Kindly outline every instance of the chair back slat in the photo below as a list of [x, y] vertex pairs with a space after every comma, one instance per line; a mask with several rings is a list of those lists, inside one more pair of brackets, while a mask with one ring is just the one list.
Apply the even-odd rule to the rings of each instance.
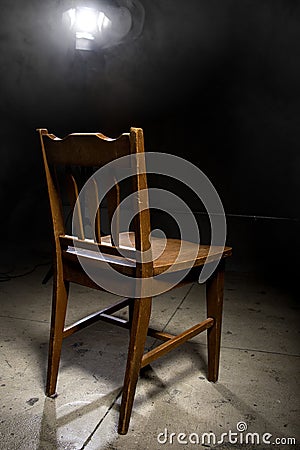
[[[61, 139], [50, 133], [45, 129], [38, 129], [40, 137], [47, 180], [57, 254], [61, 252], [61, 238], [68, 235], [66, 229], [62, 212], [63, 210], [59, 187], [52, 173], [56, 168], [66, 167], [65, 180], [71, 209], [75, 207], [73, 215], [73, 235], [81, 241], [88, 240], [95, 236], [96, 243], [101, 244], [101, 236], [111, 234], [111, 247], [119, 248], [120, 244], [120, 228], [119, 206], [121, 201], [121, 195], [120, 191], [123, 185], [117, 182], [116, 176], [112, 171], [111, 178], [113, 186], [106, 195], [108, 217], [110, 226], [108, 234], [102, 219], [100, 211], [99, 198], [103, 199], [96, 181], [86, 184], [90, 187], [85, 192], [84, 204], [79, 204], [77, 198], [82, 187], [93, 172], [118, 158], [118, 169], [126, 169], [125, 172], [132, 174], [131, 189], [136, 194], [133, 198], [135, 215], [133, 222], [135, 238], [135, 247], [139, 252], [151, 251], [149, 239], [150, 231], [150, 219], [144, 151], [143, 131], [139, 128], [131, 128], [129, 133], [124, 133], [116, 139], [110, 139], [100, 133], [73, 133]], [[136, 263], [136, 273], [138, 277], [151, 276], [153, 266], [148, 252], [147, 260], [139, 259]], [[92, 236], [88, 235], [84, 225], [87, 215], [93, 228]], [[124, 161], [121, 157], [137, 154], [137, 158], [130, 158]], [[103, 251], [109, 246], [105, 245]], [[111, 231], [111, 221], [113, 226]]]
[[[111, 229], [112, 235], [111, 239], [114, 246], [119, 246], [120, 221], [120, 213], [119, 209], [120, 201], [120, 187], [114, 178], [114, 185], [107, 194], [107, 199], [108, 217], [111, 224]], [[114, 222], [112, 220], [115, 213]]]
[[75, 206], [79, 193], [78, 187], [75, 176], [72, 174], [71, 169], [67, 166], [66, 173], [66, 186], [71, 209], [74, 210], [73, 215], [73, 222], [74, 230], [75, 234], [78, 238], [83, 240], [85, 237], [83, 225], [82, 212], [81, 204], [78, 202], [76, 209]]
[[[95, 223], [94, 231], [95, 233], [96, 241], [101, 244], [101, 223], [99, 203], [99, 196], [98, 187], [96, 182], [94, 178], [91, 183], [88, 184], [86, 188], [87, 194], [87, 207], [88, 207], [90, 223], [92, 224]], [[95, 212], [96, 210], [96, 214], [95, 216]]]

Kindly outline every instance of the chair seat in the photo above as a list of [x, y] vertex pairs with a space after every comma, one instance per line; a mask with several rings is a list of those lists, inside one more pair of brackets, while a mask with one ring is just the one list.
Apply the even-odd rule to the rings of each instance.
[[[169, 269], [171, 272], [182, 270], [191, 267], [191, 261], [194, 268], [205, 264], [231, 255], [231, 248], [218, 246], [201, 245], [177, 239], [167, 239], [152, 237], [151, 241], [152, 247], [152, 252], [154, 276], [160, 274]], [[111, 255], [107, 255], [99, 252], [83, 249], [73, 247], [69, 247], [67, 251], [70, 256], [74, 255], [82, 256], [89, 259], [112, 263], [116, 263], [126, 268], [126, 273], [131, 267], [133, 271], [136, 264], [134, 260]], [[135, 237], [133, 232], [123, 232], [119, 234], [119, 244], [120, 250], [125, 249], [135, 250]], [[101, 244], [107, 245], [111, 245], [111, 236], [108, 235], [101, 238]]]

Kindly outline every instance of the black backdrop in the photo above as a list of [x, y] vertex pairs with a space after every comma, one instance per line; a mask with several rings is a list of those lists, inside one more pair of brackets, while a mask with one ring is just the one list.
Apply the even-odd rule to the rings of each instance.
[[[199, 167], [211, 180], [219, 193], [228, 217], [228, 243], [235, 247], [231, 267], [246, 270], [258, 269], [264, 272], [288, 275], [296, 272], [299, 223], [299, 181], [300, 103], [299, 90], [300, 68], [300, 2], [291, 0], [142, 0], [145, 10], [144, 30], [138, 39], [95, 53], [78, 54], [68, 45], [60, 23], [61, 2], [33, 0], [0, 0], [0, 56], [1, 78], [0, 166], [1, 236], [23, 238], [28, 232], [35, 242], [47, 241], [50, 235], [46, 194], [36, 127], [43, 127], [60, 136], [73, 131], [101, 131], [113, 138], [133, 125], [143, 127], [145, 134], [146, 150], [166, 152], [184, 157]], [[196, 201], [192, 206], [194, 210], [200, 210]]]

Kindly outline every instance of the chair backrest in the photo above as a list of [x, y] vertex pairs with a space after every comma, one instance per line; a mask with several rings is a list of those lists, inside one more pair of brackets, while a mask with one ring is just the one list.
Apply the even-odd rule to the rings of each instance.
[[[124, 133], [115, 139], [109, 138], [100, 133], [73, 133], [61, 139], [49, 133], [47, 129], [38, 129], [41, 143], [49, 196], [56, 251], [60, 252], [60, 238], [66, 235], [66, 221], [63, 211], [63, 195], [59, 180], [60, 178], [64, 179], [71, 209], [70, 213], [76, 204], [75, 213], [73, 217], [77, 238], [84, 240], [90, 236], [85, 236], [85, 230], [83, 224], [83, 212], [77, 199], [81, 188], [84, 183], [96, 169], [100, 168], [123, 156], [134, 155], [138, 156], [125, 159], [125, 164], [131, 164], [130, 170], [133, 175], [131, 181], [132, 191], [136, 193], [135, 198], [135, 209], [136, 213], [133, 222], [133, 230], [135, 234], [135, 248], [142, 253], [149, 250], [150, 220], [147, 180], [145, 163], [143, 130], [139, 128], [131, 128], [129, 133]], [[101, 245], [101, 216], [99, 206], [99, 186], [94, 180], [90, 185], [87, 201], [87, 208], [92, 212], [96, 206], [95, 230], [96, 242]], [[120, 203], [121, 196], [119, 179], [113, 178], [113, 188], [106, 193], [108, 217], [108, 222], [111, 222], [113, 214]], [[144, 263], [141, 259], [136, 265], [138, 276], [151, 275], [152, 265], [147, 257], [148, 262]], [[115, 239], [112, 243], [112, 247], [118, 248], [119, 225], [118, 216], [114, 221], [115, 231]], [[120, 160], [120, 165], [124, 164], [124, 158]], [[110, 177], [115, 177], [113, 171]]]

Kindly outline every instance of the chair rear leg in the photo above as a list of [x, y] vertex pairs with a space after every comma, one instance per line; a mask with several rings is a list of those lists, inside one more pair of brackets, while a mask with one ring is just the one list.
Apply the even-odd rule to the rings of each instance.
[[135, 300], [133, 298], [128, 307], [128, 318], [130, 326], [129, 329], [131, 329], [132, 320], [133, 320], [134, 303]]
[[150, 319], [152, 298], [134, 299], [133, 313], [127, 363], [124, 381], [123, 392], [120, 411], [118, 434], [126, 434], [128, 430], [135, 392], [139, 374], [141, 367], [141, 363], [144, 352], [144, 348]]
[[48, 365], [46, 389], [46, 395], [51, 396], [55, 394], [56, 388], [59, 364], [60, 360], [63, 336], [69, 289], [69, 282], [64, 281], [61, 276], [54, 276], [52, 310], [51, 323], [48, 358]]
[[206, 286], [207, 316], [214, 318], [214, 325], [207, 330], [208, 358], [208, 380], [214, 382], [218, 380], [219, 367], [220, 351], [221, 337], [222, 317], [223, 301], [224, 281], [225, 261], [221, 260], [217, 268], [211, 278], [207, 281]]

